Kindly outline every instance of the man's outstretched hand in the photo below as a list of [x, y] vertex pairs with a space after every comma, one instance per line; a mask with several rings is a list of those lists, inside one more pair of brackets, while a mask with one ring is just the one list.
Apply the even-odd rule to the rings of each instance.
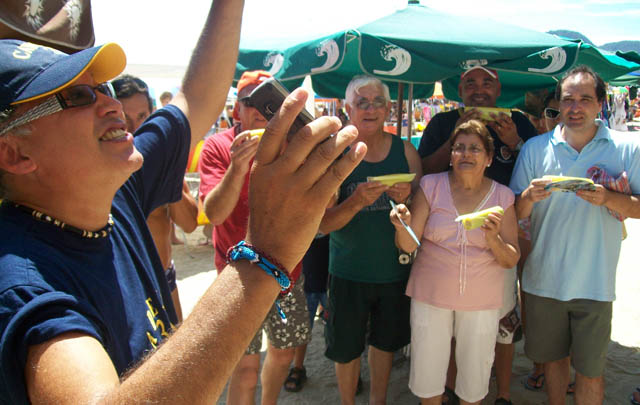
[[336, 117], [322, 117], [305, 126], [285, 145], [286, 135], [297, 114], [302, 109], [307, 98], [307, 92], [298, 88], [286, 98], [281, 108], [268, 124], [260, 142], [252, 170], [249, 196], [250, 214], [247, 238], [248, 242], [283, 265], [288, 272], [302, 259], [317, 232], [327, 204], [345, 178], [359, 163], [366, 153], [366, 145], [361, 142], [352, 146], [349, 152], [336, 161], [343, 151], [354, 142], [358, 134], [356, 127], [348, 126], [339, 131], [342, 122]]

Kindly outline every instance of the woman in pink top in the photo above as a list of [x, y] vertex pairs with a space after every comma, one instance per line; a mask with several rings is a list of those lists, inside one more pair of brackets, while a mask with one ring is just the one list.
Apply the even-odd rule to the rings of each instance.
[[[421, 242], [411, 272], [406, 292], [412, 299], [411, 316], [412, 338], [411, 372], [409, 385], [412, 392], [421, 398], [422, 404], [439, 404], [444, 390], [452, 337], [456, 339], [456, 353], [457, 375], [455, 392], [463, 404], [478, 404], [487, 394], [503, 292], [504, 270], [515, 267], [520, 255], [517, 243], [517, 223], [513, 205], [514, 196], [510, 189], [486, 177], [483, 172], [491, 163], [494, 150], [492, 137], [481, 122], [473, 120], [456, 127], [452, 136], [451, 171], [423, 176], [420, 182], [421, 192], [416, 192], [411, 205], [411, 213], [403, 204], [391, 213], [391, 220], [396, 229], [396, 244], [402, 251], [413, 252], [417, 246], [398, 218], [409, 224]], [[464, 229], [461, 223], [454, 221], [457, 216], [482, 210], [497, 205], [503, 207], [505, 214], [490, 214], [482, 227], [471, 230]]]

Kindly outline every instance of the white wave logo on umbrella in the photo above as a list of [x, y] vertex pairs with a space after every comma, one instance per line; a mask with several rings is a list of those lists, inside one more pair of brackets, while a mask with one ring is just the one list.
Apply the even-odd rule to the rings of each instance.
[[395, 61], [396, 65], [392, 70], [387, 71], [375, 69], [372, 71], [376, 74], [394, 76], [398, 76], [403, 74], [408, 71], [411, 65], [411, 56], [409, 52], [399, 47], [392, 45], [386, 45], [381, 49], [380, 53], [383, 59], [387, 61]]
[[528, 68], [528, 71], [536, 73], [554, 73], [559, 71], [564, 68], [567, 58], [566, 52], [563, 48], [555, 47], [545, 51], [540, 54], [540, 57], [545, 60], [551, 58], [551, 63], [547, 67], [542, 69], [532, 68]]
[[270, 66], [272, 67], [267, 71], [273, 76], [275, 76], [277, 72], [281, 69], [284, 63], [284, 56], [277, 52], [271, 52], [265, 57], [263, 61], [263, 65], [268, 68]]
[[325, 62], [322, 66], [310, 69], [312, 73], [318, 73], [326, 71], [333, 67], [338, 60], [340, 54], [338, 45], [335, 40], [331, 39], [322, 42], [318, 48], [316, 48], [316, 54], [320, 57], [326, 54], [327, 58]]
[[461, 66], [464, 71], [468, 70], [474, 67], [480, 66], [484, 66], [488, 64], [488, 61], [485, 59], [475, 59], [471, 60], [468, 60], [461, 62]]

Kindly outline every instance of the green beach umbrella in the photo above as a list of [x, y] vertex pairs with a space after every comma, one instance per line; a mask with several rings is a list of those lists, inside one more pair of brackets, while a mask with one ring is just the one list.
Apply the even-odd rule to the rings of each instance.
[[[552, 92], [566, 69], [555, 72], [550, 70], [541, 72], [535, 69], [521, 70], [521, 61], [495, 62], [489, 63], [488, 66], [498, 71], [502, 89], [501, 95], [497, 101], [499, 107], [517, 107], [524, 108], [525, 92], [546, 91]], [[580, 46], [575, 63], [569, 66], [584, 65], [590, 66], [595, 71], [607, 82], [640, 68], [640, 56], [634, 52], [621, 52], [613, 53], [602, 50], [578, 40], [569, 40]], [[459, 101], [458, 91], [459, 77], [454, 77], [443, 81], [443, 93], [446, 98]]]
[[389, 85], [393, 98], [397, 97], [398, 84], [413, 84], [413, 98], [425, 98], [432, 95], [435, 82], [450, 79], [455, 81], [466, 68], [478, 64], [525, 74], [534, 74], [534, 83], [537, 78], [562, 74], [576, 62], [581, 44], [543, 33], [477, 18], [449, 15], [411, 2], [406, 8], [364, 25], [321, 36], [308, 37], [303, 34], [290, 39], [273, 39], [265, 38], [241, 40], [235, 80], [246, 70], [260, 69], [269, 71], [291, 89], [299, 85], [307, 74], [311, 76], [313, 87], [319, 96], [343, 98], [346, 86], [353, 76], [366, 73], [377, 77]]

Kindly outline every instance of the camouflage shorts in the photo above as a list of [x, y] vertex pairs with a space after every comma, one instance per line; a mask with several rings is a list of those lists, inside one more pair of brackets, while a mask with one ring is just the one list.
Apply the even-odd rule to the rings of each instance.
[[262, 345], [262, 334], [263, 328], [266, 333], [270, 343], [276, 348], [283, 349], [299, 346], [308, 343], [311, 339], [311, 334], [308, 311], [303, 287], [305, 278], [301, 275], [290, 294], [280, 300], [280, 305], [287, 318], [287, 323], [285, 324], [278, 313], [274, 304], [270, 310], [262, 326], [252, 340], [245, 354], [254, 354], [259, 353]]

